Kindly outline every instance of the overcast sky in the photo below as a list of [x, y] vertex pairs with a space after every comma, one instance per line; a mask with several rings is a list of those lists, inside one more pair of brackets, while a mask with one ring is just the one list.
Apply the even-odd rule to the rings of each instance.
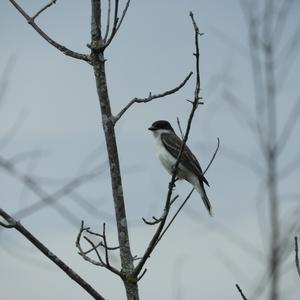
[[[194, 68], [194, 52], [193, 29], [188, 11], [193, 11], [201, 31], [206, 34], [200, 38], [202, 95], [205, 103], [196, 113], [188, 143], [205, 169], [215, 149], [218, 136], [222, 142], [220, 152], [206, 175], [211, 187], [207, 191], [215, 213], [213, 220], [209, 217], [198, 195], [194, 194], [186, 207], [147, 263], [148, 272], [140, 283], [141, 299], [241, 299], [235, 288], [235, 283], [239, 283], [250, 297], [262, 280], [266, 266], [267, 244], [258, 226], [257, 207], [267, 207], [266, 200], [257, 201], [257, 193], [260, 181], [252, 171], [227, 158], [222, 150], [230, 148], [252, 157], [257, 163], [264, 164], [256, 140], [242, 118], [237, 118], [224, 99], [224, 89], [229, 88], [253, 110], [253, 83], [248, 53], [247, 28], [238, 0], [132, 1], [128, 13], [120, 30], [106, 53], [107, 78], [112, 109], [115, 114], [134, 97], [146, 97], [150, 92], [159, 93], [174, 87]], [[92, 69], [88, 64], [65, 56], [44, 41], [26, 22], [8, 1], [0, 1], [0, 69], [7, 82], [0, 109], [0, 138], [14, 127], [18, 128], [10, 141], [0, 148], [1, 154], [5, 159], [27, 151], [38, 150], [42, 155], [34, 154], [31, 158], [16, 165], [21, 171], [36, 176], [47, 192], [53, 193], [69, 179], [100, 164], [103, 175], [77, 190], [95, 208], [92, 214], [67, 197], [58, 202], [70, 211], [72, 220], [67, 220], [50, 207], [25, 218], [21, 221], [55, 253], [61, 257], [85, 278], [107, 299], [124, 299], [124, 290], [120, 280], [106, 271], [84, 262], [76, 252], [75, 241], [81, 219], [98, 230], [102, 222], [107, 222], [109, 238], [113, 243], [116, 239], [113, 217], [114, 213], [99, 109]], [[141, 221], [142, 217], [159, 216], [166, 194], [169, 177], [156, 159], [151, 135], [147, 129], [152, 122], [159, 119], [168, 119], [177, 131], [176, 116], [185, 128], [191, 105], [184, 99], [192, 99], [194, 91], [194, 77], [178, 94], [149, 103], [133, 106], [121, 119], [116, 127], [133, 255], [141, 255], [154, 231]], [[12, 230], [0, 232], [0, 290], [4, 299], [89, 299], [88, 295], [31, 246], [27, 241]], [[54, 39], [75, 51], [89, 53], [86, 45], [90, 40], [90, 1], [66, 0], [58, 2], [39, 17], [38, 24]], [[39, 200], [16, 180], [1, 169], [0, 175], [1, 193], [0, 205], [11, 214]], [[289, 75], [279, 94], [278, 116], [280, 129], [299, 94], [299, 57], [295, 57], [289, 68]], [[283, 196], [287, 192], [299, 195], [299, 170], [281, 183], [280, 189], [283, 225], [288, 222], [290, 210], [295, 210], [299, 197], [291, 200]], [[291, 255], [280, 291], [285, 299], [299, 299], [300, 293], [299, 283]], [[286, 151], [280, 158], [280, 168], [300, 153], [299, 126], [293, 134]], [[283, 42], [298, 25], [300, 6], [295, 2], [284, 35]], [[19, 0], [20, 4], [31, 14], [37, 11], [46, 1]], [[190, 186], [183, 182], [177, 184], [176, 191], [183, 197], [190, 191]], [[267, 299], [265, 289], [260, 299]], [[269, 220], [265, 218], [266, 232]], [[289, 242], [292, 250], [293, 235]]]

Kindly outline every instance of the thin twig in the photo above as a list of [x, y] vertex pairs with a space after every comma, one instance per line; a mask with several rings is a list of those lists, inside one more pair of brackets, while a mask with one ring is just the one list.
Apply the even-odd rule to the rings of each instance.
[[[105, 229], [105, 222], [103, 225], [103, 233], [101, 234], [97, 234], [93, 232], [91, 232], [89, 227], [84, 227], [84, 223], [85, 222], [81, 221], [81, 226], [78, 234], [76, 240], [76, 246], [79, 250], [78, 254], [85, 260], [89, 262], [94, 265], [106, 268], [107, 269], [119, 276], [122, 277], [123, 275], [120, 271], [111, 265], [109, 261], [109, 256], [108, 251], [112, 249], [112, 250], [116, 250], [118, 248], [114, 247], [112, 248], [107, 246], [106, 236]], [[103, 242], [96, 244], [90, 239], [86, 236], [83, 236], [84, 232], [86, 232], [90, 234], [95, 235], [103, 239]], [[89, 243], [91, 247], [89, 250], [85, 251], [82, 249], [81, 242], [82, 236]], [[105, 253], [105, 263], [101, 256], [98, 250], [98, 249], [101, 245], [104, 249]], [[98, 259], [98, 262], [87, 255], [91, 253], [91, 252], [95, 252]]]
[[15, 224], [6, 224], [2, 222], [0, 222], [0, 226], [8, 229], [16, 227], [15, 226]]
[[179, 118], [177, 116], [177, 122], [181, 137], [182, 139], [184, 136], [181, 126]]
[[[92, 263], [92, 264], [104, 267], [105, 265], [105, 264], [100, 255], [95, 244], [87, 237], [85, 235], [83, 238], [90, 244], [92, 248], [91, 248], [96, 254], [99, 261], [98, 262], [93, 260], [88, 257], [88, 260], [86, 260]], [[85, 260], [87, 257], [87, 255], [79, 252], [79, 253]]]
[[156, 245], [159, 242], [171, 225], [179, 213], [185, 205], [191, 196], [194, 191], [194, 187], [187, 196], [183, 202], [177, 210], [168, 224], [162, 232], [158, 239]]
[[19, 232], [37, 248], [49, 259], [68, 275], [68, 276], [78, 284], [96, 300], [104, 300], [104, 298], [89, 284], [81, 277], [67, 265], [58, 257], [53, 253], [43, 244], [30, 232], [10, 215], [0, 208], [0, 215], [11, 225]]
[[54, 3], [55, 5], [57, 0], [53, 0], [51, 1], [46, 5], [42, 8], [31, 18], [33, 22], [43, 11], [44, 11], [50, 7], [51, 7]]
[[118, 17], [118, 9], [119, 1], [117, 0], [115, 0], [115, 7], [114, 20], [111, 34], [110, 36], [102, 48], [102, 50], [109, 46], [113, 39], [120, 27], [124, 19], [130, 4], [130, 0], [127, 0], [125, 7], [122, 13], [121, 18]]
[[298, 248], [298, 240], [297, 236], [294, 237], [295, 243], [295, 263], [297, 271], [297, 272], [300, 278], [300, 268], [299, 263]]
[[247, 299], [242, 290], [238, 284], [235, 285], [243, 299], [243, 300], [247, 300]]
[[[166, 210], [164, 210], [162, 215], [160, 216], [162, 217], [157, 218], [153, 216], [153, 218], [152, 216], [153, 221], [149, 221], [144, 218], [141, 219], [143, 220], [145, 224], [150, 225], [155, 225], [161, 222], [166, 218], [167, 214], [166, 215]], [[173, 204], [179, 197], [179, 195], [177, 195], [171, 199], [169, 205], [169, 210]]]
[[146, 103], [151, 101], [155, 99], [162, 98], [164, 97], [175, 93], [183, 87], [187, 82], [190, 78], [193, 73], [194, 72], [190, 72], [187, 76], [179, 85], [172, 89], [159, 94], [153, 95], [150, 93], [148, 97], [144, 98], [135, 98], [130, 101], [115, 117], [114, 115], [114, 124], [118, 123], [117, 122], [122, 116], [133, 104], [138, 103]]
[[62, 45], [58, 43], [48, 36], [34, 21], [23, 9], [15, 0], [9, 0], [14, 7], [20, 12], [27, 21], [37, 32], [43, 38], [49, 43], [60, 51], [64, 54], [71, 57], [78, 59], [83, 60], [89, 63], [90, 63], [90, 56], [86, 54], [76, 53], [78, 52], [73, 51]]
[[104, 39], [104, 44], [106, 41], [109, 33], [110, 23], [111, 7], [111, 0], [108, 0], [108, 5], [107, 18], [106, 31], [103, 41]]
[[137, 281], [140, 281], [146, 273], [147, 272], [147, 268], [145, 268], [141, 275], [137, 277]]
[[220, 140], [218, 136], [217, 139], [217, 146], [215, 151], [209, 163], [206, 168], [202, 174], [204, 176], [207, 171], [208, 170], [215, 159], [217, 153], [219, 149], [220, 144]]
[[145, 224], [150, 225], [154, 225], [160, 223], [162, 221], [162, 217], [158, 218], [157, 218], [153, 216], [153, 218], [152, 216], [153, 221], [149, 221], [144, 218], [141, 219], [143, 220]]

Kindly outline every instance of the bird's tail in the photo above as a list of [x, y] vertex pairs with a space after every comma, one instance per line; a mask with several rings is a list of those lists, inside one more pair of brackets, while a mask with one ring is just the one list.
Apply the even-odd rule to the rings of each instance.
[[206, 208], [207, 209], [210, 216], [213, 216], [213, 213], [211, 205], [206, 193], [203, 183], [200, 180], [199, 184], [198, 184], [194, 186], [197, 191], [200, 195]]

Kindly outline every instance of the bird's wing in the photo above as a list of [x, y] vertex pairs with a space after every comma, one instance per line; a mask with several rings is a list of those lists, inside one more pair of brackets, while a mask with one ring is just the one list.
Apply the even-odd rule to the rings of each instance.
[[[188, 169], [190, 170], [198, 176], [200, 180], [201, 180], [209, 186], [209, 184], [205, 177], [201, 174], [203, 173], [199, 163], [197, 159], [190, 150], [187, 145], [185, 145], [181, 158], [180, 163]], [[177, 159], [178, 156], [180, 151], [182, 140], [174, 133], [171, 134], [167, 133], [163, 133], [161, 136], [162, 143], [174, 158]]]

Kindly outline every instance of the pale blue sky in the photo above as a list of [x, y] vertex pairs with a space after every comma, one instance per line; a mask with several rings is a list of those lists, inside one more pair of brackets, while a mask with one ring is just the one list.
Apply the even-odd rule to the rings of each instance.
[[[257, 223], [256, 194], [259, 183], [253, 173], [222, 155], [222, 145], [250, 155], [258, 162], [262, 162], [256, 141], [242, 121], [238, 121], [224, 100], [222, 93], [224, 86], [229, 87], [252, 109], [253, 84], [247, 49], [247, 31], [238, 0], [133, 1], [122, 27], [106, 53], [108, 85], [112, 108], [115, 114], [134, 97], [146, 97], [150, 91], [156, 93], [175, 87], [194, 67], [193, 29], [188, 14], [192, 9], [200, 28], [205, 34], [200, 40], [202, 93], [205, 103], [196, 114], [188, 144], [205, 168], [216, 146], [217, 137], [221, 138], [221, 151], [207, 175], [211, 187], [208, 191], [216, 216], [210, 220], [197, 194], [193, 195], [189, 205], [157, 249], [147, 265], [148, 271], [140, 285], [141, 299], [174, 299], [180, 286], [182, 299], [240, 299], [234, 286], [237, 281], [250, 296], [260, 280], [265, 263], [251, 257], [225, 235], [221, 228], [228, 228], [262, 251], [266, 250]], [[0, 1], [0, 70], [4, 70], [9, 60], [13, 58], [13, 66], [9, 75], [7, 91], [0, 112], [0, 137], [21, 115], [22, 125], [12, 141], [0, 153], [6, 158], [22, 152], [36, 149], [43, 150], [45, 154], [31, 165], [27, 163], [19, 164], [20, 169], [43, 177], [62, 178], [74, 176], [90, 154], [100, 147], [95, 164], [106, 160], [100, 115], [92, 69], [88, 64], [65, 56], [49, 45], [32, 29], [8, 1]], [[116, 129], [120, 154], [128, 219], [132, 225], [130, 235], [134, 254], [141, 254], [153, 231], [142, 223], [141, 218], [159, 214], [164, 200], [169, 178], [155, 157], [151, 134], [146, 129], [156, 119], [168, 119], [176, 128], [176, 116], [185, 124], [191, 106], [184, 100], [193, 97], [193, 79], [177, 94], [145, 105], [141, 104], [131, 108], [119, 122]], [[13, 299], [90, 299], [87, 295], [30, 246], [22, 237], [12, 231], [1, 231], [0, 264], [0, 286], [3, 297]], [[85, 277], [107, 299], [125, 299], [121, 282], [112, 275], [85, 262], [77, 255], [74, 243], [77, 230], [52, 209], [48, 208], [23, 220], [24, 224], [56, 253], [61, 256]], [[60, 1], [40, 17], [38, 23], [51, 37], [74, 50], [88, 53], [87, 44], [90, 38], [90, 1]], [[93, 216], [82, 210], [67, 197], [61, 201], [79, 220], [83, 219], [92, 226], [99, 226], [103, 221], [110, 222], [113, 211], [108, 173], [106, 168], [102, 177], [80, 189], [80, 193], [104, 214]], [[30, 192], [26, 192], [18, 182], [1, 171], [1, 207], [12, 213], [37, 200]], [[280, 94], [279, 121], [282, 125], [292, 104], [299, 95], [299, 57], [296, 57], [290, 67], [290, 73]], [[298, 279], [292, 267], [282, 285], [282, 294], [289, 288], [291, 293], [283, 299], [299, 299], [300, 289], [294, 289]], [[286, 153], [282, 155], [280, 164], [284, 165], [300, 152], [297, 132], [292, 138]], [[299, 192], [299, 171], [281, 183], [281, 192]], [[299, 3], [295, 3], [282, 41], [285, 41], [298, 23]], [[30, 12], [36, 12], [46, 1], [21, 0], [21, 4]], [[177, 189], [183, 196], [189, 191], [190, 185], [178, 182]], [[44, 184], [47, 192], [54, 192], [60, 185]], [[111, 240], [116, 239], [113, 223], [108, 224]], [[285, 211], [292, 205], [285, 201], [282, 205]]]

